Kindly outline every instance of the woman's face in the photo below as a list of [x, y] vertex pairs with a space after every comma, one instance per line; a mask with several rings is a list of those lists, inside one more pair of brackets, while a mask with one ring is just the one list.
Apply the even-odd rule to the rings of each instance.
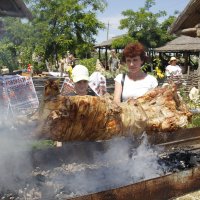
[[174, 66], [178, 63], [177, 62], [176, 60], [172, 60], [170, 64]]
[[127, 57], [126, 59], [126, 63], [128, 67], [129, 71], [129, 72], [136, 73], [141, 70], [141, 65], [142, 67], [143, 62], [140, 57], [141, 56], [137, 56], [133, 57]]
[[75, 90], [78, 95], [87, 95], [88, 91], [88, 81], [84, 80], [82, 80], [75, 83]]

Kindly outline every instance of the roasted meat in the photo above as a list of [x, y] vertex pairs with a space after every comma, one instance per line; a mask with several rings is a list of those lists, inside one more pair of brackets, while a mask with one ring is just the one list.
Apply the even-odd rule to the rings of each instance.
[[[191, 114], [183, 102], [179, 98], [176, 92], [176, 86], [169, 86], [164, 88], [159, 87], [149, 92], [145, 95], [135, 100], [131, 99], [118, 105], [113, 102], [111, 96], [107, 95], [102, 97], [90, 96], [64, 96], [60, 95], [55, 92], [51, 93], [54, 95], [47, 95], [51, 98], [44, 98], [44, 102], [40, 112], [40, 125], [37, 132], [40, 136], [50, 138], [59, 141], [92, 140], [105, 140], [110, 139], [115, 136], [137, 136], [141, 134], [145, 131], [150, 134], [154, 132], [173, 131], [179, 128], [184, 127], [188, 124], [188, 120], [191, 118]], [[47, 83], [46, 87], [51, 87]], [[45, 91], [50, 91], [46, 89]]]

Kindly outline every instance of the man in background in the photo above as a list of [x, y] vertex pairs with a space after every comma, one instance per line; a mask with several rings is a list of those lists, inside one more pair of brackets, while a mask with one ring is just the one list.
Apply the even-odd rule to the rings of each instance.
[[111, 72], [115, 72], [119, 67], [119, 60], [116, 54], [115, 50], [112, 49], [111, 52], [108, 62], [109, 64], [109, 68]]

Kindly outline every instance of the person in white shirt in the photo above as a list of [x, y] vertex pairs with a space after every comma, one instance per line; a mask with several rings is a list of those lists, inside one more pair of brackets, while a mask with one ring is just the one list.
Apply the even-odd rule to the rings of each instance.
[[182, 71], [181, 67], [177, 65], [177, 61], [176, 57], [171, 57], [169, 63], [170, 64], [166, 67], [165, 72], [165, 74], [167, 78], [172, 77], [182, 77]]
[[128, 67], [128, 73], [123, 75], [124, 74], [118, 74], [115, 79], [114, 100], [117, 103], [128, 100], [129, 98], [133, 98], [135, 99], [143, 95], [150, 90], [158, 86], [158, 82], [156, 78], [153, 76], [145, 73], [141, 68], [147, 58], [146, 55], [143, 45], [139, 43], [131, 43], [126, 46], [123, 52], [123, 55], [125, 59], [125, 61]]
[[183, 80], [182, 79], [183, 76], [181, 67], [177, 65], [177, 61], [176, 57], [171, 57], [169, 63], [170, 64], [166, 67], [165, 72], [165, 73], [167, 80], [167, 81], [169, 84], [173, 84], [172, 83], [176, 85], [178, 89], [182, 84]]

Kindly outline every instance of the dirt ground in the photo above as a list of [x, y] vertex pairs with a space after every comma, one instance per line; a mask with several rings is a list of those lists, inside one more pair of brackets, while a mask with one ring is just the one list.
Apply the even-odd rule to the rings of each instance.
[[192, 193], [187, 194], [183, 196], [173, 199], [174, 200], [200, 200], [200, 190], [199, 190], [197, 191], [196, 191]]

